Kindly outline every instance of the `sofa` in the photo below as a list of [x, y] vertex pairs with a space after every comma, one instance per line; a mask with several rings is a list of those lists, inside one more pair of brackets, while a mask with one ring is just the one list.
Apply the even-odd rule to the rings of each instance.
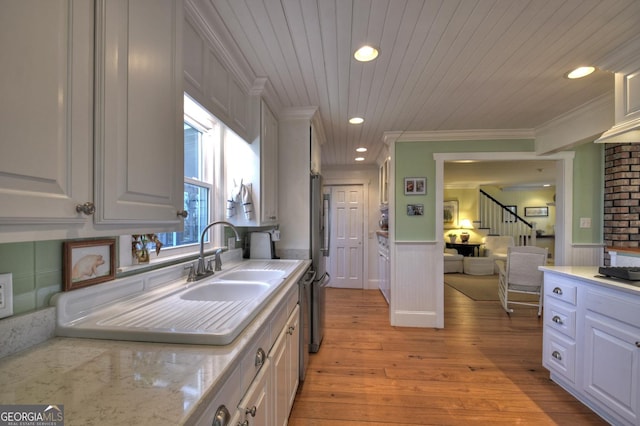
[[463, 273], [463, 262], [464, 256], [458, 253], [456, 249], [450, 249], [444, 248], [444, 273]]

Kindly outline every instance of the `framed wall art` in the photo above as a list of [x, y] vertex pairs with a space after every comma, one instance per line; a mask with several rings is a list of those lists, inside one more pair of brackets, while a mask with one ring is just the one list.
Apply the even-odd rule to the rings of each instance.
[[525, 207], [524, 211], [526, 217], [545, 217], [549, 215], [548, 211], [548, 207]]
[[407, 215], [410, 216], [420, 216], [424, 215], [424, 205], [422, 204], [408, 204], [407, 207]]
[[68, 241], [64, 242], [63, 259], [63, 269], [64, 291], [68, 291], [96, 284], [115, 279], [115, 239], [102, 239], [98, 240]]
[[443, 201], [443, 224], [445, 228], [458, 228], [458, 214], [459, 208], [457, 200]]
[[426, 178], [422, 177], [405, 177], [404, 180], [404, 195], [426, 195]]

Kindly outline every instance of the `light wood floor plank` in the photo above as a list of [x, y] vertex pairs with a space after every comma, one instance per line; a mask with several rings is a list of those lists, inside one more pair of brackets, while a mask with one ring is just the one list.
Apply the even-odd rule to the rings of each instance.
[[549, 372], [541, 365], [542, 324], [536, 309], [521, 308], [508, 317], [497, 302], [476, 302], [445, 285], [445, 329], [431, 329], [390, 327], [388, 305], [378, 290], [327, 289], [327, 321], [324, 339], [319, 352], [311, 355], [306, 380], [299, 388], [289, 421], [291, 426], [469, 425], [473, 424], [524, 425], [606, 425], [604, 421], [549, 379]]

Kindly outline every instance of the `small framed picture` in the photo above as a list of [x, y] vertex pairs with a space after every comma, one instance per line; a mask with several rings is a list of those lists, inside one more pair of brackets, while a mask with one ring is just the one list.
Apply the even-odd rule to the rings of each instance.
[[407, 215], [410, 216], [420, 216], [424, 215], [424, 205], [422, 204], [408, 204], [407, 207]]
[[64, 242], [63, 259], [63, 269], [64, 291], [68, 291], [96, 284], [115, 279], [115, 239], [102, 239], [98, 240], [70, 241]]
[[548, 216], [548, 207], [544, 206], [546, 207], [525, 207], [524, 212], [526, 217], [544, 217]]
[[458, 215], [459, 205], [457, 200], [448, 200], [443, 202], [443, 224], [445, 229], [458, 228]]
[[404, 179], [404, 195], [422, 195], [426, 194], [426, 178], [408, 177]]

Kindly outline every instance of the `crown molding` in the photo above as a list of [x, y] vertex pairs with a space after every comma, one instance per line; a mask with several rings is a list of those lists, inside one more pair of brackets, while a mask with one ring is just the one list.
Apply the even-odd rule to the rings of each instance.
[[385, 132], [383, 136], [384, 142], [388, 144], [395, 141], [410, 142], [441, 141], [456, 141], [479, 140], [498, 140], [521, 139], [535, 139], [535, 129], [477, 129], [475, 130], [455, 130], [433, 131], [401, 131]]

